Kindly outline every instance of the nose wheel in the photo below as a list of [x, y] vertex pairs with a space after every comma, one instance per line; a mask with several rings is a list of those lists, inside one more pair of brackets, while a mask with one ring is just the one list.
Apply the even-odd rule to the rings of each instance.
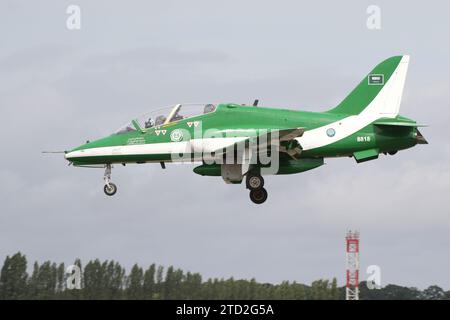
[[104, 193], [109, 196], [113, 196], [117, 191], [117, 186], [109, 180], [111, 180], [111, 170], [112, 168], [110, 164], [107, 164], [105, 168], [104, 180], [105, 182], [104, 189]]
[[109, 196], [113, 196], [117, 191], [117, 186], [113, 183], [110, 182], [109, 185], [105, 185], [104, 188], [104, 193]]
[[253, 203], [257, 204], [261, 204], [265, 202], [268, 196], [267, 190], [263, 188], [264, 184], [264, 180], [262, 176], [258, 173], [251, 173], [249, 172], [246, 177], [246, 186], [250, 191], [250, 198]]

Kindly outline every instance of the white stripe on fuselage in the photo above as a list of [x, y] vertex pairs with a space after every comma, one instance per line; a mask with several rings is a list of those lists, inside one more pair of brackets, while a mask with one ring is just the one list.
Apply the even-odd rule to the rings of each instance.
[[247, 139], [247, 137], [223, 137], [221, 138], [190, 139], [190, 141], [156, 143], [149, 144], [131, 145], [120, 146], [102, 147], [83, 149], [71, 152], [66, 155], [66, 159], [90, 157], [125, 155], [147, 155], [170, 154], [176, 154], [189, 152], [191, 151], [209, 153], [226, 148]]

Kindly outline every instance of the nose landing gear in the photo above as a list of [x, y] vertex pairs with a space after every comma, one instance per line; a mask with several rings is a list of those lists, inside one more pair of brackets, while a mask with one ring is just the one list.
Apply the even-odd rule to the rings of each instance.
[[113, 196], [117, 191], [117, 187], [114, 183], [110, 182], [111, 178], [111, 165], [109, 164], [107, 164], [105, 168], [104, 180], [105, 182], [104, 189], [104, 193], [109, 196]]
[[264, 184], [264, 180], [262, 176], [259, 174], [252, 173], [248, 173], [246, 179], [246, 186], [250, 191], [250, 198], [253, 203], [257, 204], [261, 204], [265, 202], [268, 196], [267, 190], [263, 188]]

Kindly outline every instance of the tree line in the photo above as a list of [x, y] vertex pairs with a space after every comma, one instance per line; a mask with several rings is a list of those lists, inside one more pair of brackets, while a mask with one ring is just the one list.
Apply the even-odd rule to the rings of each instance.
[[[335, 278], [331, 280], [317, 280], [308, 285], [285, 281], [279, 284], [259, 283], [254, 279], [248, 280], [224, 279], [210, 278], [205, 281], [199, 273], [185, 272], [172, 266], [166, 268], [153, 264], [145, 268], [135, 264], [128, 273], [118, 262], [110, 261], [91, 260], [84, 267], [79, 259], [75, 260], [74, 264], [80, 272], [80, 280], [77, 285], [76, 272], [68, 272], [63, 262], [59, 264], [49, 261], [33, 264], [32, 272], [28, 275], [27, 257], [19, 252], [5, 258], [0, 274], [0, 299], [8, 300], [13, 299], [126, 299], [148, 300], [169, 299], [228, 299], [244, 300], [273, 299], [318, 300], [322, 299], [335, 300], [345, 298], [345, 288], [338, 286]], [[446, 292], [437, 286], [431, 286], [423, 291], [413, 288], [390, 285], [378, 290], [369, 290], [364, 282], [360, 286], [361, 290], [360, 299], [450, 299], [450, 291]], [[75, 286], [80, 289], [70, 289]]]

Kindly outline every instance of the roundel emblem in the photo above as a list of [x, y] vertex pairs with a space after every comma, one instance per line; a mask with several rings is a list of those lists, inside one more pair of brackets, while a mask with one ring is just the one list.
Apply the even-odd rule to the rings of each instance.
[[326, 132], [327, 136], [331, 137], [335, 136], [336, 133], [334, 129], [332, 128], [328, 128]]
[[178, 129], [174, 130], [173, 130], [170, 135], [171, 141], [177, 142], [182, 140], [183, 136], [182, 131]]

